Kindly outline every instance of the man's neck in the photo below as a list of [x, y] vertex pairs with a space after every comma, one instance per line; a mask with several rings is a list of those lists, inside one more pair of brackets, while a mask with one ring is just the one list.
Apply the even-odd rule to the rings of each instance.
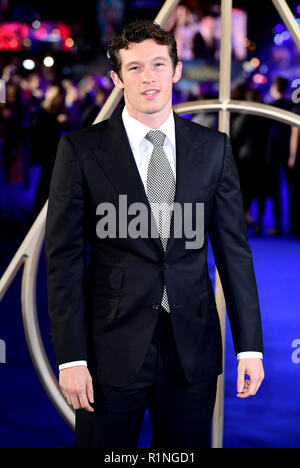
[[150, 128], [154, 130], [158, 128], [166, 122], [170, 116], [172, 111], [172, 108], [167, 111], [169, 112], [165, 112], [160, 115], [161, 114], [141, 114], [129, 111], [131, 110], [126, 106], [127, 111], [130, 117], [140, 122]]

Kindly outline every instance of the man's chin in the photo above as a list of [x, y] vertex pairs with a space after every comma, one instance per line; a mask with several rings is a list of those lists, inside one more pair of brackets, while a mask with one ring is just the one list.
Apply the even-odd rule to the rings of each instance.
[[133, 108], [129, 108], [127, 107], [129, 114], [130, 115], [138, 120], [142, 120], [143, 116], [148, 116], [152, 118], [155, 116], [160, 117], [158, 116], [162, 116], [166, 114], [168, 118], [168, 116], [172, 109], [172, 105], [169, 107], [167, 104], [166, 106], [158, 105], [158, 103], [152, 103], [152, 105], [142, 105], [138, 107]]
[[153, 105], [144, 106], [143, 113], [149, 115], [158, 114], [164, 111], [164, 107], [153, 104]]

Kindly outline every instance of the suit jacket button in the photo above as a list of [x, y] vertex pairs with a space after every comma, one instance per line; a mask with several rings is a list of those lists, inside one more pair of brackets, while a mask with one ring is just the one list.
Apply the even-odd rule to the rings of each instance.
[[164, 263], [163, 267], [165, 271], [166, 270], [170, 268], [170, 266], [168, 263]]
[[158, 303], [154, 303], [152, 306], [153, 311], [154, 310], [158, 310], [160, 306]]

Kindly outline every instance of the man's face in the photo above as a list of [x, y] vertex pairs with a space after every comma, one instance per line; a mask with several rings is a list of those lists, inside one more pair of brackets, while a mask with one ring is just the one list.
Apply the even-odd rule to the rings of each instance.
[[149, 119], [163, 122], [169, 116], [172, 106], [172, 93], [173, 83], [177, 83], [181, 79], [182, 63], [178, 64], [175, 70], [174, 69], [167, 45], [160, 45], [150, 38], [140, 43], [135, 43], [131, 45], [129, 49], [124, 49], [120, 50], [121, 64], [121, 78], [113, 71], [111, 75], [115, 85], [120, 89], [124, 89], [124, 96], [127, 109], [130, 115], [138, 120], [147, 123]]

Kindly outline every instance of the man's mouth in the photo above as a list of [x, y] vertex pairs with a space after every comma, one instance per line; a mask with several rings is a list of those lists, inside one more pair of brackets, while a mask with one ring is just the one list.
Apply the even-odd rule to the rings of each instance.
[[142, 95], [144, 96], [151, 97], [156, 95], [160, 92], [159, 91], [154, 89], [152, 90], [148, 90], [143, 92]]

